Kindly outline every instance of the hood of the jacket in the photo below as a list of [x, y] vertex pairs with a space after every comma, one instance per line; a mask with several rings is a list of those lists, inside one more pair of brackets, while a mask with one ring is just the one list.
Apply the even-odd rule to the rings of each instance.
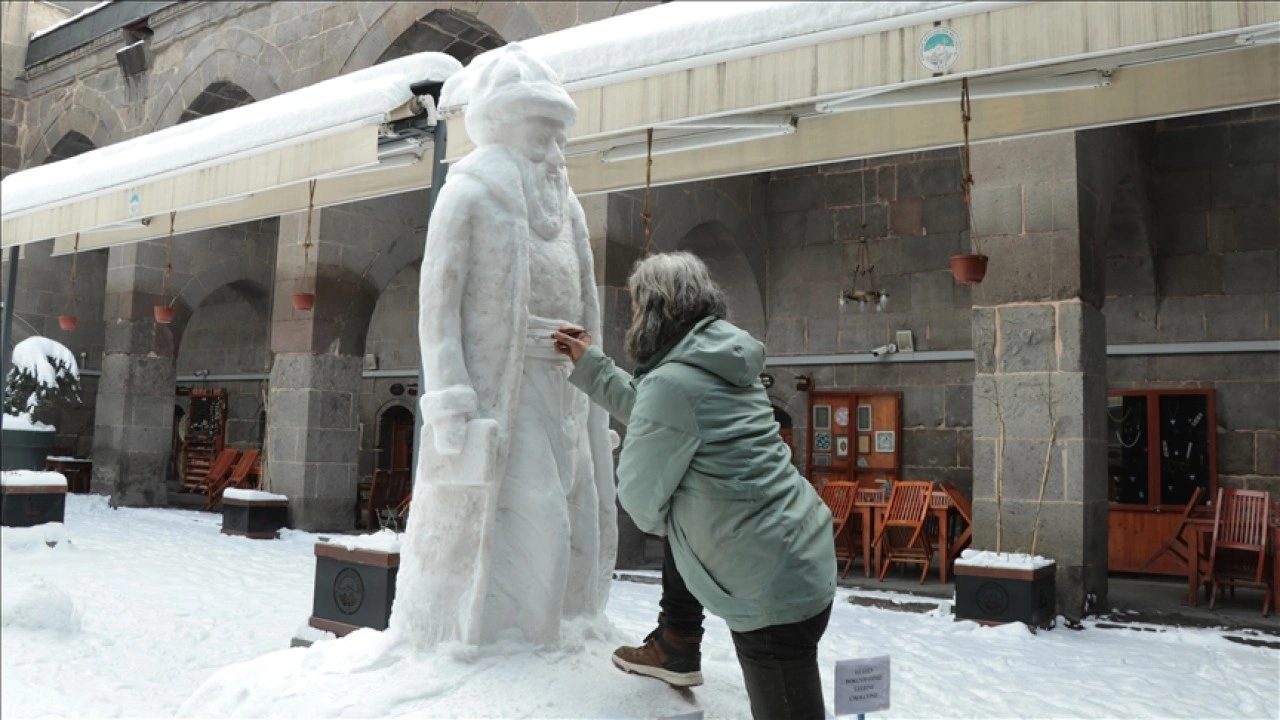
[[736, 386], [745, 387], [753, 383], [765, 369], [765, 346], [748, 333], [726, 321], [708, 317], [700, 321], [655, 364], [655, 368], [673, 362], [677, 362], [697, 367], [711, 373]]

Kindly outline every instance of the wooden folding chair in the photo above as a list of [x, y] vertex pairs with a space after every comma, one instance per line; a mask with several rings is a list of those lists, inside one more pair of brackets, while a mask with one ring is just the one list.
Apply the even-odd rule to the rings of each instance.
[[845, 563], [840, 576], [845, 577], [860, 549], [860, 536], [856, 535], [857, 516], [853, 514], [858, 487], [856, 483], [840, 481], [829, 481], [822, 487], [821, 498], [830, 510], [833, 520], [833, 534], [837, 560]]
[[1233, 590], [1237, 583], [1264, 587], [1263, 615], [1268, 615], [1275, 588], [1266, 571], [1266, 548], [1270, 517], [1270, 497], [1268, 492], [1220, 488], [1208, 566], [1212, 582], [1210, 609], [1214, 608], [1218, 594], [1225, 586]]
[[248, 486], [248, 477], [254, 469], [260, 454], [260, 450], [252, 449], [243, 452], [229, 476], [223, 480], [209, 485], [207, 492], [207, 498], [205, 506], [206, 511], [211, 510], [221, 502], [223, 492], [229, 488], [242, 488]]
[[395, 521], [397, 509], [409, 492], [409, 469], [375, 470], [365, 510], [368, 518], [369, 528], [376, 529], [386, 526], [385, 515], [392, 514], [391, 521]]
[[224, 480], [236, 461], [240, 451], [230, 448], [225, 448], [217, 455], [208, 472], [195, 487], [190, 489], [194, 492], [208, 492], [209, 487]]
[[1187, 521], [1198, 506], [1205, 491], [1204, 487], [1197, 486], [1183, 512], [1181, 520], [1171, 537], [1154, 553], [1138, 567], [1137, 571], [1142, 572], [1150, 564], [1167, 552], [1172, 554], [1182, 562], [1184, 566], [1189, 568], [1189, 563], [1199, 561], [1194, 557], [1195, 551], [1193, 544], [1182, 537], [1188, 526]]
[[923, 564], [920, 581], [924, 582], [932, 561], [932, 547], [924, 532], [925, 521], [928, 515], [932, 492], [933, 483], [926, 481], [900, 481], [893, 484], [885, 516], [877, 532], [875, 541], [882, 559], [878, 578], [882, 582], [892, 562]]

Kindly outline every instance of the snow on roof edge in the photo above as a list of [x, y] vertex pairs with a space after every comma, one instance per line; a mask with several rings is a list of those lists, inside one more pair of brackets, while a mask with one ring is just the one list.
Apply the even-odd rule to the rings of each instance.
[[[94, 13], [115, 1], [113, 0], [103, 0], [102, 2], [84, 9], [73, 15], [46, 28], [31, 33], [28, 37], [28, 42], [33, 41], [82, 18], [83, 17]], [[47, 3], [60, 7], [57, 3]]]
[[389, 112], [411, 99], [410, 84], [426, 80], [443, 81], [463, 68], [457, 60], [443, 53], [429, 52], [400, 58], [216, 114], [92, 150], [72, 158], [23, 170], [0, 180], [0, 204], [6, 219], [45, 206], [144, 181], [171, 171], [200, 165]]

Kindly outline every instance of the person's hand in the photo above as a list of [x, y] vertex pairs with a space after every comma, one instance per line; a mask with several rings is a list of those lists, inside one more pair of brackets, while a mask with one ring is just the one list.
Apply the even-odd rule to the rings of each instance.
[[467, 417], [462, 414], [454, 414], [440, 419], [433, 425], [434, 435], [434, 444], [437, 451], [441, 456], [455, 456], [461, 454], [465, 446]]
[[567, 356], [576, 365], [586, 351], [593, 343], [591, 336], [583, 329], [572, 327], [563, 327], [552, 333], [554, 348], [557, 353]]

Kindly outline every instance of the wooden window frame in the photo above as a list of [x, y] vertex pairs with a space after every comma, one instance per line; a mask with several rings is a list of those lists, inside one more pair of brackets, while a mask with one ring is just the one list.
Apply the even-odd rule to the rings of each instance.
[[[1162, 455], [1159, 451], [1162, 434], [1159, 399], [1166, 396], [1197, 395], [1206, 397], [1206, 416], [1208, 432], [1208, 480], [1202, 504], [1207, 504], [1216, 498], [1218, 488], [1216, 410], [1216, 394], [1213, 388], [1149, 388], [1145, 389], [1108, 390], [1108, 397], [1144, 397], [1146, 401], [1146, 438], [1148, 471], [1147, 482], [1148, 497], [1154, 501], [1161, 497], [1160, 486], [1162, 479]], [[1119, 510], [1159, 513], [1163, 512], [1180, 511], [1186, 507], [1182, 504], [1165, 504], [1154, 502], [1144, 504], [1109, 502], [1110, 507]]]

